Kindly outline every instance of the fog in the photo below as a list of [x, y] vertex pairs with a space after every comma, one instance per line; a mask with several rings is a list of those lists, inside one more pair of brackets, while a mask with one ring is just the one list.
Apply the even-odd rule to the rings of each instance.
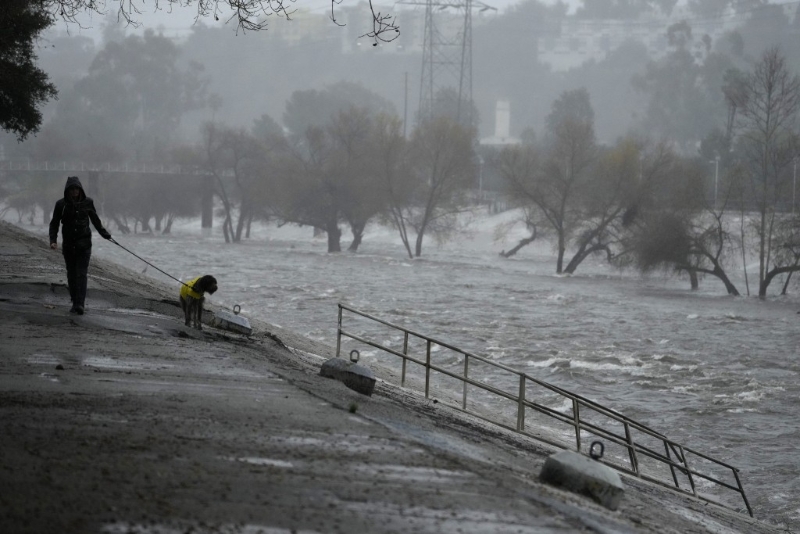
[[[492, 357], [507, 364], [537, 368], [568, 389], [575, 387], [665, 425], [752, 470], [749, 480], [759, 511], [785, 525], [797, 522], [796, 425], [790, 422], [796, 402], [797, 300], [800, 260], [797, 178], [800, 99], [799, 2], [717, 0], [576, 0], [572, 2], [475, 2], [465, 40], [463, 9], [436, 9], [437, 42], [425, 44], [425, 7], [399, 3], [375, 9], [393, 15], [400, 32], [375, 35], [367, 2], [335, 4], [332, 22], [329, 2], [297, 0], [289, 21], [271, 16], [267, 30], [240, 32], [227, 16], [195, 22], [192, 7], [139, 13], [135, 27], [98, 15], [81, 19], [81, 27], [57, 22], [37, 45], [38, 63], [58, 89], [59, 97], [43, 105], [40, 131], [23, 141], [0, 132], [0, 217], [42, 233], [67, 175], [78, 174], [112, 234], [184, 278], [200, 263], [220, 271], [222, 304], [241, 303], [247, 311], [331, 344], [331, 305], [344, 300], [436, 335], [479, 333]], [[759, 125], [757, 80], [758, 66], [771, 66], [788, 79], [783, 131], [767, 140], [746, 136]], [[97, 247], [98, 254], [120, 261], [130, 259], [106, 242]], [[530, 324], [537, 325], [539, 340], [530, 348]], [[763, 437], [769, 448], [752, 451], [755, 437]], [[629, 398], [617, 399], [621, 375]], [[387, 287], [404, 298], [380, 294]]]
[[[777, 44], [789, 51], [796, 41], [795, 5], [748, 7], [710, 15], [681, 1], [667, 15], [661, 6], [676, 2], [642, 1], [651, 10], [629, 16], [614, 9], [615, 1], [590, 3], [590, 7], [608, 3], [606, 18], [599, 7], [589, 14], [582, 2], [486, 2], [496, 10], [476, 11], [472, 18], [472, 96], [478, 112], [479, 139], [497, 135], [497, 101], [507, 101], [511, 107], [507, 135], [518, 138], [526, 129], [540, 135], [549, 106], [564, 91], [587, 87], [595, 113], [597, 138], [606, 144], [634, 130], [662, 137], [680, 135], [682, 146], [696, 146], [714, 127], [723, 127], [727, 118], [720, 84], [726, 67], [746, 68], [767, 46]], [[139, 28], [117, 23], [115, 13], [104, 19], [97, 15], [82, 19], [83, 28], [59, 22], [40, 43], [39, 62], [56, 84], [63, 101], [108, 41], [150, 29], [177, 42], [180, 64], [199, 63], [208, 94], [219, 97], [214, 111], [207, 105], [180, 113], [178, 139], [196, 140], [202, 122], [213, 119], [232, 126], [250, 128], [254, 119], [266, 114], [281, 124], [287, 101], [295, 91], [318, 89], [339, 81], [356, 82], [393, 103], [395, 112], [412, 127], [418, 110], [423, 67], [421, 38], [424, 8], [399, 4], [382, 9], [395, 14], [401, 31], [396, 40], [373, 47], [366, 34], [371, 19], [364, 3], [344, 2], [334, 7], [338, 25], [330, 20], [330, 3], [318, 0], [296, 2], [290, 22], [274, 16], [264, 32], [240, 32], [227, 18], [194, 20], [195, 9], [177, 7], [145, 10], [136, 16]], [[685, 95], [686, 103], [670, 103], [653, 87], [665, 73], [653, 67], [666, 62], [683, 45], [693, 56], [697, 94]], [[662, 124], [657, 108], [667, 114], [682, 108], [694, 123], [681, 129]], [[693, 31], [684, 45], [667, 43], [668, 27], [685, 20]], [[439, 10], [441, 29], [453, 24], [454, 10]], [[45, 110], [43, 130], [56, 112], [58, 103], [52, 101]], [[436, 83], [446, 86], [448, 78], [443, 72]], [[642, 43], [645, 33], [659, 42]]]

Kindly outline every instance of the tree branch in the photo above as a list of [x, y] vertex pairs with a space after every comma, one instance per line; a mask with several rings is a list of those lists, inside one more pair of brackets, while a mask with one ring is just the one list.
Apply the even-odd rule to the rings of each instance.
[[[257, 31], [267, 29], [267, 19], [274, 14], [289, 20], [295, 10], [290, 7], [296, 0], [275, 0], [153, 0], [153, 9], [157, 11], [166, 6], [170, 7], [175, 6], [185, 7], [196, 5], [197, 9], [196, 21], [201, 18], [212, 17], [218, 21], [225, 10], [230, 10], [231, 14], [227, 22], [236, 21], [237, 31]], [[102, 15], [106, 15], [107, 5], [117, 5], [118, 20], [122, 20], [137, 28], [140, 24], [137, 19], [142, 12], [142, 7], [148, 0], [43, 0], [46, 8], [52, 15], [74, 24], [80, 25], [78, 18], [81, 13], [92, 12]], [[371, 0], [368, 1], [372, 16], [373, 30], [359, 37], [367, 37], [374, 40], [373, 46], [377, 46], [378, 42], [391, 42], [399, 36], [399, 29], [395, 22], [395, 16], [376, 12]], [[331, 20], [338, 25], [345, 26], [337, 22], [334, 11], [336, 6], [343, 0], [331, 0]]]
[[[376, 13], [373, 5], [372, 0], [369, 0], [369, 5], [373, 20], [373, 27], [372, 31], [361, 35], [360, 37], [367, 37], [373, 40], [373, 46], [377, 46], [379, 42], [390, 42], [394, 40], [398, 37], [400, 32], [399, 28], [395, 23], [395, 18], [393, 15]], [[333, 2], [337, 2], [337, 0], [330, 0]]]

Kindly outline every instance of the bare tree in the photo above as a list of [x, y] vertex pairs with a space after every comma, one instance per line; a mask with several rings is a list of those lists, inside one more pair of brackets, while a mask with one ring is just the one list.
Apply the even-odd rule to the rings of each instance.
[[376, 165], [375, 172], [382, 185], [385, 203], [383, 218], [398, 230], [401, 240], [410, 259], [413, 255], [409, 237], [409, 223], [406, 219], [406, 215], [410, 210], [413, 193], [417, 186], [416, 180], [418, 176], [410, 172], [407, 155], [408, 144], [402, 133], [402, 122], [398, 117], [381, 114], [376, 119], [373, 137], [373, 150]]
[[514, 223], [523, 222], [525, 226], [530, 232], [529, 236], [521, 239], [517, 244], [508, 251], [502, 250], [500, 255], [507, 258], [514, 255], [525, 246], [533, 242], [540, 235], [539, 228], [547, 224], [547, 220], [542, 220], [540, 211], [531, 197], [535, 188], [535, 183], [540, 177], [542, 164], [540, 150], [532, 144], [528, 143], [520, 146], [506, 148], [499, 154], [498, 168], [500, 173], [510, 188], [512, 203], [520, 208], [521, 218], [512, 222]]
[[[225, 212], [225, 218], [223, 222], [223, 232], [226, 242], [240, 242], [245, 225], [252, 217], [256, 204], [256, 193], [259, 182], [265, 178], [263, 174], [265, 151], [264, 145], [243, 129], [234, 129], [208, 123], [203, 128], [204, 167], [214, 176], [216, 183], [216, 193], [222, 200]], [[228, 189], [230, 185], [234, 186], [239, 205], [238, 218], [234, 229], [234, 212], [236, 199]]]
[[587, 90], [581, 89], [574, 91], [566, 91], [555, 101], [547, 118], [547, 136], [541, 153], [531, 146], [510, 149], [503, 158], [506, 162], [501, 165], [501, 173], [510, 185], [512, 194], [535, 206], [544, 225], [552, 229], [556, 238], [556, 273], [563, 273], [567, 245], [586, 219], [584, 200], [588, 197], [592, 166], [597, 156], [593, 122], [593, 115]]
[[345, 221], [351, 226], [354, 239], [349, 250], [357, 250], [367, 223], [383, 209], [384, 199], [379, 180], [375, 176], [375, 157], [372, 151], [373, 119], [366, 110], [353, 107], [341, 112], [323, 127], [309, 127], [304, 135], [295, 137], [282, 160], [281, 172], [276, 178], [279, 184], [275, 189], [275, 205], [280, 218], [285, 221], [322, 229], [328, 234], [328, 252], [341, 252], [339, 223]]
[[621, 233], [627, 222], [641, 206], [645, 191], [666, 164], [669, 154], [661, 144], [648, 154], [640, 144], [631, 139], [622, 139], [615, 147], [601, 152], [577, 196], [580, 220], [574, 223], [576, 227], [571, 242], [574, 252], [563, 272], [573, 274], [579, 265], [592, 254], [602, 253], [610, 260], [618, 251], [613, 250], [621, 241]]
[[417, 186], [413, 194], [413, 203], [404, 210], [403, 220], [416, 231], [414, 256], [421, 257], [424, 238], [428, 232], [442, 241], [461, 229], [460, 215], [470, 210], [467, 206], [466, 189], [475, 183], [476, 168], [473, 150], [474, 131], [446, 117], [438, 117], [421, 123], [412, 134], [409, 158], [411, 171], [416, 174], [414, 182]]
[[328, 252], [341, 252], [339, 223], [340, 219], [339, 200], [342, 193], [335, 176], [331, 171], [332, 152], [329, 140], [321, 127], [308, 127], [304, 135], [293, 137], [287, 145], [286, 152], [281, 160], [280, 171], [276, 177], [275, 204], [278, 217], [284, 221], [323, 230], [327, 233]]
[[786, 195], [787, 182], [785, 170], [796, 156], [796, 143], [793, 131], [800, 102], [800, 79], [789, 72], [784, 57], [776, 47], [765, 52], [752, 71], [741, 79], [740, 90], [734, 94], [739, 98], [735, 103], [737, 111], [738, 149], [750, 175], [750, 194], [757, 216], [754, 225], [757, 241], [759, 264], [759, 297], [764, 298], [777, 270], [782, 273], [792, 272], [798, 268], [780, 264], [785, 257], [776, 253], [775, 247], [780, 245], [775, 241], [777, 229], [788, 216], [779, 212], [780, 199]]
[[706, 200], [702, 185], [705, 174], [703, 162], [679, 160], [663, 178], [653, 192], [651, 204], [638, 217], [631, 229], [630, 256], [641, 271], [646, 272], [660, 267], [688, 273], [693, 291], [699, 288], [698, 274], [711, 275], [722, 282], [728, 294], [736, 296], [740, 293], [728, 276], [725, 266], [737, 247], [733, 234], [726, 226], [731, 188], [726, 186], [720, 208], [714, 209]]
[[383, 196], [380, 189], [381, 185], [374, 173], [375, 163], [372, 152], [372, 140], [374, 124], [368, 110], [364, 108], [353, 107], [338, 113], [326, 127], [326, 135], [330, 138], [332, 154], [332, 171], [348, 192], [340, 197], [340, 209], [342, 218], [347, 222], [351, 229], [353, 240], [347, 249], [352, 252], [356, 252], [362, 241], [364, 231], [369, 221], [383, 210]]
[[777, 224], [775, 241], [776, 245], [776, 250], [775, 254], [777, 267], [767, 273], [767, 285], [777, 276], [783, 274], [787, 274], [781, 293], [783, 295], [787, 294], [788, 287], [792, 274], [800, 269], [800, 220], [795, 215], [791, 218], [784, 218]]
[[504, 237], [511, 228], [520, 222], [524, 224], [526, 229], [530, 234], [529, 236], [519, 239], [516, 245], [507, 251], [503, 250], [498, 254], [505, 258], [510, 258], [526, 246], [534, 242], [540, 236], [535, 207], [528, 206], [524, 205], [520, 207], [522, 215], [518, 220], [511, 221], [508, 223], [499, 225], [495, 231], [496, 240]]

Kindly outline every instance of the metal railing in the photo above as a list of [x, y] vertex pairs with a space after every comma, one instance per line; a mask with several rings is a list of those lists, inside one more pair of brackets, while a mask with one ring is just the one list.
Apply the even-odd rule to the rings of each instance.
[[[751, 518], [754, 514], [742, 486], [737, 468], [674, 441], [662, 434], [620, 413], [581, 396], [540, 380], [520, 371], [463, 350], [450, 344], [386, 321], [343, 304], [339, 304], [336, 355], [340, 356], [342, 336], [402, 358], [400, 386], [406, 385], [409, 362], [424, 367], [424, 396], [429, 399], [433, 372], [463, 383], [460, 405], [454, 407], [486, 421], [560, 448], [569, 448], [568, 444], [526, 431], [526, 419], [531, 413], [541, 414], [573, 428], [576, 451], [581, 452], [582, 438], [592, 435], [603, 438], [618, 446], [623, 453], [610, 460], [607, 453], [601, 461], [615, 469], [711, 503], [725, 505], [698, 493], [696, 485], [701, 479], [723, 488], [739, 493]], [[396, 350], [343, 328], [343, 315], [344, 310], [402, 333], [403, 337], [402, 350]], [[500, 417], [490, 417], [469, 408], [468, 397], [469, 388], [475, 388], [490, 395], [512, 401], [516, 422], [512, 425], [503, 423]], [[511, 377], [511, 392], [499, 385], [491, 385], [470, 375], [470, 363], [487, 365]], [[432, 350], [436, 346], [447, 349], [464, 361], [459, 372], [433, 362]], [[571, 406], [571, 411], [567, 413], [533, 400], [529, 392], [530, 387], [540, 388], [539, 397], [549, 394]], [[735, 485], [716, 478], [708, 472], [701, 472], [694, 464], [702, 464], [708, 469], [720, 469], [732, 475]], [[652, 458], [663, 473], [669, 473], [671, 477], [658, 477], [645, 471], [645, 461]], [[424, 344], [424, 359], [410, 354], [409, 340], [421, 340]], [[591, 419], [590, 414], [605, 419], [605, 423]], [[688, 482], [688, 488], [680, 485], [679, 476]], [[609, 428], [609, 421], [614, 422], [620, 429]], [[665, 452], [658, 452], [661, 446]]]

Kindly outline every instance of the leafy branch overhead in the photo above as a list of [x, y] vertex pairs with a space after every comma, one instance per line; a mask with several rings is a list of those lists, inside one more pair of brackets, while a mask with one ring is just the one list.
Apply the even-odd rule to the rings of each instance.
[[[288, 20], [295, 11], [292, 5], [297, 0], [229, 0], [151, 0], [149, 9], [157, 10], [174, 6], [185, 7], [195, 5], [197, 10], [195, 20], [212, 17], [216, 20], [227, 17], [226, 23], [235, 22], [238, 29], [245, 31], [256, 31], [266, 29], [269, 16], [277, 15]], [[116, 5], [117, 18], [135, 26], [139, 25], [138, 19], [149, 0], [43, 0], [45, 7], [54, 15], [77, 25], [79, 14], [89, 11], [104, 15], [108, 5]], [[389, 42], [395, 39], [399, 34], [399, 29], [394, 22], [394, 16], [376, 12], [371, 0], [369, 4], [373, 21], [373, 30], [361, 36], [373, 39], [376, 46], [378, 41]], [[331, 19], [337, 24], [334, 13], [335, 7], [343, 0], [331, 0]]]

